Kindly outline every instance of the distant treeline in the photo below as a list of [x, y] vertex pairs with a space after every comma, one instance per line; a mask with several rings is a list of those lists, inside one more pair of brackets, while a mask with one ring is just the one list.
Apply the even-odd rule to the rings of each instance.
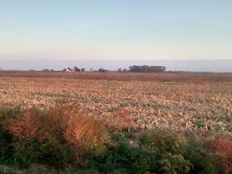
[[[132, 65], [131, 67], [130, 65], [128, 69], [124, 69], [120, 68], [116, 71], [120, 72], [165, 72], [166, 68], [165, 66], [156, 66], [140, 65]], [[69, 68], [71, 67], [65, 68], [62, 70], [59, 71], [66, 72], [85, 72], [85, 68], [79, 68], [76, 66], [72, 68]], [[108, 72], [109, 70], [102, 68], [100, 68], [97, 70], [90, 69], [90, 72]], [[50, 69], [45, 69], [43, 71], [49, 72], [53, 72], [56, 70]]]
[[134, 65], [129, 67], [129, 71], [134, 72], [163, 72], [167, 69], [166, 68], [165, 66], [150, 66], [146, 65], [138, 66]]

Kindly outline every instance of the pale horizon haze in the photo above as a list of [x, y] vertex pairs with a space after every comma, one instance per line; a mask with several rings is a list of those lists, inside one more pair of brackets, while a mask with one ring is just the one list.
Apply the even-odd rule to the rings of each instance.
[[5, 69], [27, 69], [50, 68], [62, 68], [62, 66], [71, 66], [72, 61], [88, 68], [92, 66], [97, 68], [101, 66], [100, 61], [107, 68], [115, 69], [121, 67], [125, 67], [130, 64], [136, 63], [143, 64], [149, 63], [156, 64], [162, 64], [168, 66], [170, 70], [214, 71], [221, 72], [232, 72], [232, 0], [226, 0], [141, 0], [38, 0], [0, 0], [0, 68]]

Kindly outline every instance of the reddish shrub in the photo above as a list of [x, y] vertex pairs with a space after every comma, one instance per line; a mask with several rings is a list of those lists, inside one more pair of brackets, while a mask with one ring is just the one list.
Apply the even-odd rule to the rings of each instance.
[[216, 157], [219, 161], [220, 166], [221, 170], [222, 173], [223, 171], [223, 174], [230, 174], [232, 171], [232, 142], [230, 138], [229, 137], [221, 136], [220, 137], [214, 138], [212, 137], [206, 141], [206, 146], [207, 150], [209, 153], [209, 155]]
[[130, 111], [126, 109], [121, 109], [121, 108], [113, 112], [111, 116], [110, 116], [105, 119], [106, 123], [109, 127], [111, 127], [115, 128], [119, 130], [129, 130], [134, 127], [135, 124], [133, 120], [130, 115], [131, 115], [131, 112]]
[[12, 135], [16, 137], [20, 140], [25, 140], [29, 141], [33, 140], [37, 140], [40, 142], [46, 142], [46, 144], [58, 145], [60, 144], [67, 143], [67, 144], [86, 149], [97, 147], [102, 145], [106, 142], [108, 137], [104, 126], [103, 122], [96, 120], [84, 113], [77, 107], [65, 105], [62, 105], [58, 107], [52, 108], [46, 112], [36, 113], [32, 111], [28, 111], [24, 112], [16, 118], [8, 120], [7, 129]]
[[16, 137], [20, 140], [27, 140], [27, 141], [40, 137], [38, 137], [40, 133], [39, 134], [40, 126], [38, 120], [30, 111], [28, 111], [23, 113], [19, 116], [19, 117], [11, 119], [8, 120], [7, 129], [9, 132], [11, 134]]
[[220, 137], [215, 140], [216, 153], [217, 152], [218, 152], [222, 167], [223, 167], [223, 172], [224, 174], [228, 174], [232, 172], [232, 141], [228, 138], [224, 137]]
[[69, 125], [66, 131], [65, 136], [68, 142], [73, 145], [77, 147], [83, 147], [89, 149], [101, 146], [102, 145], [107, 141], [107, 135], [105, 130], [104, 125], [102, 122], [98, 121], [93, 118], [89, 116], [78, 113], [80, 114], [75, 117], [72, 116], [70, 120], [69, 121]]

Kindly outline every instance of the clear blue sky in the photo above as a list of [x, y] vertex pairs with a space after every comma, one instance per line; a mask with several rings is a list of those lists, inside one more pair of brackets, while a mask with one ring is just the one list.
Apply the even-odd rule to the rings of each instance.
[[93, 60], [120, 60], [145, 59], [149, 60], [164, 59], [232, 59], [232, 0], [0, 0], [0, 59], [73, 59], [80, 60], [84, 59]]

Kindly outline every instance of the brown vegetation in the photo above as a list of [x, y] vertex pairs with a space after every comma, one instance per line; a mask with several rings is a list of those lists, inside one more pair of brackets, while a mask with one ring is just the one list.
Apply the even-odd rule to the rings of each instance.
[[39, 137], [40, 140], [43, 137], [40, 137], [39, 123], [38, 118], [35, 117], [31, 112], [27, 111], [27, 112], [22, 113], [19, 117], [11, 119], [8, 120], [7, 130], [14, 136], [18, 138], [19, 140], [23, 140], [28, 141]]
[[[136, 128], [140, 129], [169, 128], [182, 131], [188, 130], [193, 131], [199, 134], [206, 134], [225, 133], [231, 135], [232, 129], [232, 106], [232, 83], [231, 76], [219, 74], [212, 75], [202, 74], [171, 74], [167, 73], [159, 74], [153, 74], [105, 73], [101, 74], [95, 73], [82, 73], [72, 74], [60, 73], [62, 78], [57, 78], [58, 73], [31, 73], [21, 72], [18, 77], [10, 77], [9, 72], [7, 77], [0, 77], [0, 103], [2, 107], [17, 106], [19, 105], [23, 108], [30, 108], [37, 107], [47, 109], [54, 107], [58, 103], [65, 103], [68, 105], [78, 105], [83, 111], [88, 113], [88, 115], [97, 119], [105, 120], [110, 125], [122, 129]], [[85, 78], [86, 76], [99, 78], [98, 80], [90, 79], [69, 79], [69, 77], [78, 77]], [[150, 80], [146, 81], [139, 81], [143, 76]], [[128, 79], [128, 77], [135, 80], [119, 81], [119, 79]], [[32, 78], [24, 78], [24, 75], [28, 77]], [[36, 78], [41, 75], [42, 78]]]
[[77, 107], [65, 105], [58, 105], [58, 106], [51, 108], [44, 113], [39, 113], [39, 111], [29, 110], [23, 111], [18, 117], [9, 119], [7, 122], [6, 128], [13, 136], [21, 141], [25, 141], [27, 142], [36, 140], [42, 143], [45, 142], [54, 143], [58, 140], [67, 141], [68, 144], [72, 145], [76, 148], [94, 148], [103, 145], [107, 140], [107, 136], [104, 125], [100, 120], [98, 121], [93, 118], [82, 112]]
[[80, 72], [82, 73], [74, 72], [47, 72], [39, 71], [41, 72], [31, 71], [1, 71], [0, 73], [0, 77], [12, 77], [35, 78], [48, 78], [71, 79], [78, 79], [101, 80], [110, 80], [129, 81], [133, 80], [146, 81], [150, 81], [173, 82], [198, 82], [196, 83], [203, 82], [219, 82], [232, 81], [232, 74], [230, 73], [200, 73], [180, 72], [152, 73], [137, 73], [125, 72], [121, 73], [117, 72], [108, 72], [104, 73], [96, 72]]
[[135, 123], [131, 116], [132, 113], [128, 110], [126, 109], [120, 108], [112, 112], [112, 114], [106, 118], [105, 119], [106, 124], [110, 127], [114, 128], [118, 130], [126, 130], [130, 131], [129, 130], [134, 128]]
[[221, 168], [221, 172], [224, 174], [230, 174], [232, 171], [232, 141], [231, 137], [226, 136], [222, 135], [220, 135], [215, 137], [213, 136], [206, 141], [206, 146], [208, 153], [212, 156], [216, 156], [218, 159], [220, 163]]

